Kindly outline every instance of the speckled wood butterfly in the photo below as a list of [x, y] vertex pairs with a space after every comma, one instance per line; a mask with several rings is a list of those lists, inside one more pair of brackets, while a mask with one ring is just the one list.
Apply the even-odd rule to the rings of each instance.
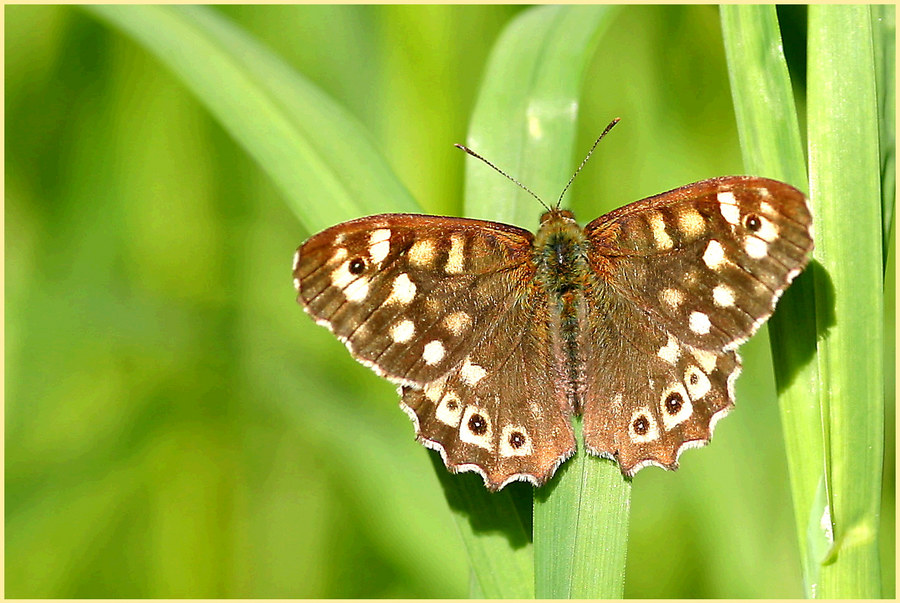
[[627, 477], [650, 464], [674, 470], [682, 450], [708, 443], [716, 422], [732, 408], [740, 361], [737, 350], [771, 314], [780, 295], [806, 265], [812, 246], [810, 209], [802, 192], [784, 183], [757, 177], [733, 176], [705, 180], [626, 205], [579, 228], [572, 213], [557, 206], [543, 214], [537, 234], [510, 225], [473, 219], [403, 214], [374, 215], [339, 224], [313, 236], [297, 250], [292, 269], [299, 302], [318, 323], [330, 329], [358, 361], [400, 386], [401, 404], [414, 423], [417, 437], [425, 446], [438, 450], [450, 471], [477, 471], [491, 491], [519, 479], [541, 486], [576, 449], [571, 417], [582, 413], [584, 445], [589, 453], [615, 460]]

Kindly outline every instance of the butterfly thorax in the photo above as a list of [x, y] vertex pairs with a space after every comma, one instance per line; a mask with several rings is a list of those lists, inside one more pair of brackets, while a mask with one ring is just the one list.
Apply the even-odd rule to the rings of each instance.
[[541, 218], [541, 226], [534, 240], [535, 261], [537, 268], [537, 278], [552, 297], [557, 297], [574, 290], [583, 289], [583, 280], [586, 273], [585, 255], [586, 243], [582, 230], [575, 221], [574, 215], [571, 211], [554, 209], [545, 213]]

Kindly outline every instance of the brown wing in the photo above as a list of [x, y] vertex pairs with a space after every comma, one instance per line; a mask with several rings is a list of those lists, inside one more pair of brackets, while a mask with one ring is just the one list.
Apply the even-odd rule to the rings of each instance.
[[773, 311], [775, 303], [794, 277], [806, 266], [812, 246], [811, 216], [806, 199], [800, 191], [782, 182], [753, 177], [726, 177], [699, 182], [622, 207], [591, 222], [584, 230], [591, 249], [590, 259], [595, 273], [679, 340], [698, 348], [709, 350], [732, 349], [750, 337]]
[[505, 312], [515, 301], [512, 283], [533, 278], [534, 269], [531, 259], [531, 233], [518, 228], [484, 221], [406, 214], [384, 214], [342, 223], [313, 236], [298, 249], [293, 268], [299, 303], [320, 324], [330, 329], [348, 348], [354, 358], [395, 383], [420, 386], [442, 376], [458, 365], [489, 327], [497, 313]]
[[[590, 292], [594, 303], [588, 305], [589, 348], [585, 354], [583, 406], [585, 446], [589, 453], [617, 460], [623, 473], [630, 476], [649, 464], [675, 470], [679, 455], [686, 449], [703, 445], [711, 438], [716, 421], [727, 413], [734, 405], [734, 383], [740, 372], [740, 360], [736, 351], [709, 351], [691, 347], [669, 334], [651, 317], [610, 287]], [[616, 320], [602, 319], [614, 315]]]
[[428, 384], [424, 388], [402, 387], [402, 405], [416, 424], [418, 438], [427, 446], [438, 450], [450, 471], [477, 471], [490, 490], [498, 490], [511, 481], [526, 480], [539, 487], [550, 478], [561, 463], [575, 452], [575, 443], [563, 370], [552, 355], [546, 294], [533, 286], [529, 295], [516, 300], [512, 307], [500, 314], [495, 313], [486, 337], [476, 344], [460, 365], [443, 377]]
[[428, 446], [439, 450], [451, 471], [479, 471], [489, 488], [498, 489], [513, 479], [526, 479], [539, 484], [548, 478], [558, 464], [575, 450], [565, 405], [565, 396], [550, 355], [546, 295], [536, 286], [531, 232], [485, 221], [415, 215], [387, 214], [344, 223], [317, 234], [298, 249], [293, 270], [299, 301], [307, 312], [344, 342], [355, 359], [402, 386], [402, 405], [416, 424], [417, 437]]
[[625, 206], [592, 222], [585, 228], [592, 282], [587, 292], [589, 348], [586, 352], [583, 400], [585, 445], [594, 454], [616, 458], [628, 476], [650, 463], [675, 469], [679, 454], [686, 448], [703, 444], [710, 439], [715, 422], [734, 405], [733, 385], [741, 367], [735, 348], [753, 334], [772, 312], [779, 296], [806, 264], [812, 245], [810, 212], [803, 194], [784, 183], [759, 178], [727, 177], [699, 182]]

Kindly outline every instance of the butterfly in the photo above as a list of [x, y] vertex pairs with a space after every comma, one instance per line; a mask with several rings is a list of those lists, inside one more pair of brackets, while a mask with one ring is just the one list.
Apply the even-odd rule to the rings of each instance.
[[354, 358], [398, 386], [402, 407], [412, 419], [418, 441], [438, 451], [450, 472], [476, 471], [493, 492], [518, 479], [542, 486], [576, 450], [572, 416], [583, 416], [583, 442], [588, 453], [614, 460], [629, 478], [648, 464], [675, 470], [683, 450], [707, 444], [717, 421], [734, 406], [734, 385], [741, 368], [737, 347], [748, 339], [773, 312], [778, 298], [806, 265], [813, 246], [810, 209], [804, 194], [786, 183], [758, 177], [730, 176], [697, 182], [623, 206], [580, 227], [569, 210], [548, 207], [536, 233], [503, 223], [471, 219], [409, 214], [374, 215], [338, 224], [311, 237], [297, 249], [293, 263], [294, 284], [303, 309], [344, 343]]

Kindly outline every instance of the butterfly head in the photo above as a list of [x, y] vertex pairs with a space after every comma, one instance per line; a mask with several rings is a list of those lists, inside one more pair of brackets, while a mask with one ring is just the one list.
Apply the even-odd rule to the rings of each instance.
[[543, 227], [554, 222], [562, 222], [575, 224], [575, 217], [573, 212], [565, 209], [554, 208], [543, 213], [540, 219], [540, 225]]

